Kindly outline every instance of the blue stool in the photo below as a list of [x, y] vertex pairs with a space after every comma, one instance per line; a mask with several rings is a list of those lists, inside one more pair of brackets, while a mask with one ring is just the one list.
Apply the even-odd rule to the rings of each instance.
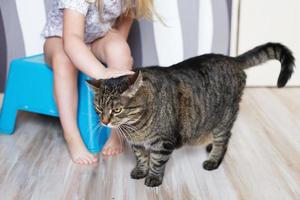
[[[15, 123], [18, 110], [20, 110], [59, 117], [59, 116], [53, 95], [53, 75], [52, 71], [44, 61], [44, 56], [43, 54], [35, 56], [13, 60], [10, 67], [6, 87], [2, 108], [0, 115], [0, 133], [5, 134], [13, 134]], [[78, 105], [78, 114], [77, 116], [79, 129], [81, 133], [81, 136], [86, 146], [90, 152], [95, 153], [100, 152], [110, 133], [110, 129], [99, 124], [99, 119], [93, 107], [93, 93], [88, 87], [85, 81], [90, 78], [79, 72], [78, 81], [79, 98]]]

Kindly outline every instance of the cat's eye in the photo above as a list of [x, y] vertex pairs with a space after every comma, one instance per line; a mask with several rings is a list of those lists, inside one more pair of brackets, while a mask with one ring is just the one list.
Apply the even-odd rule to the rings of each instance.
[[120, 107], [116, 108], [114, 108], [113, 111], [115, 113], [120, 113], [122, 110], [122, 108]]

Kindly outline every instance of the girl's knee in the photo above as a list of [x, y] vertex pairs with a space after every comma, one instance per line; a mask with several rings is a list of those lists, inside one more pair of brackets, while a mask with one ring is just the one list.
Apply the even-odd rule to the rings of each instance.
[[117, 53], [129, 54], [130, 52], [130, 50], [127, 42], [123, 39], [113, 39], [115, 40], [107, 41], [107, 42], [104, 47], [104, 50], [106, 54]]
[[107, 64], [114, 62], [115, 64], [116, 60], [118, 63], [123, 63], [127, 65], [130, 64], [132, 64], [133, 60], [132, 58], [130, 49], [128, 43], [123, 39], [118, 39], [108, 42], [107, 43], [104, 48], [105, 58]]
[[132, 56], [127, 54], [127, 55], [123, 53], [118, 54], [116, 53], [111, 53], [107, 58], [106, 62], [109, 67], [121, 68], [125, 69], [124, 68], [130, 69], [131, 68], [133, 64], [133, 60]]

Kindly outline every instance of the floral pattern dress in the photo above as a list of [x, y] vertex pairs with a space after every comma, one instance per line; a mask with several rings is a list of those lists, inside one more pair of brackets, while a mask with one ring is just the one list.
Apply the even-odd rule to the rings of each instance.
[[103, 37], [112, 27], [117, 19], [121, 14], [125, 12], [126, 8], [122, 4], [122, 0], [103, 0], [103, 11], [102, 20], [99, 19], [99, 12], [97, 8], [95, 3], [91, 3], [84, 0], [53, 0], [51, 9], [47, 15], [47, 21], [45, 27], [40, 35], [46, 38], [55, 36], [62, 37], [63, 27], [63, 10], [67, 8], [78, 12], [85, 16], [85, 27], [84, 42], [88, 44], [99, 38]]

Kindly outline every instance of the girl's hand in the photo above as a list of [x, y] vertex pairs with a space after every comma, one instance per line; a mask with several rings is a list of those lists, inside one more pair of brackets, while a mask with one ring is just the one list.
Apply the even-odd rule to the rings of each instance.
[[127, 75], [131, 75], [135, 73], [134, 71], [122, 69], [106, 68], [105, 68], [104, 72], [101, 77], [98, 78], [103, 79], [115, 78], [121, 76]]

